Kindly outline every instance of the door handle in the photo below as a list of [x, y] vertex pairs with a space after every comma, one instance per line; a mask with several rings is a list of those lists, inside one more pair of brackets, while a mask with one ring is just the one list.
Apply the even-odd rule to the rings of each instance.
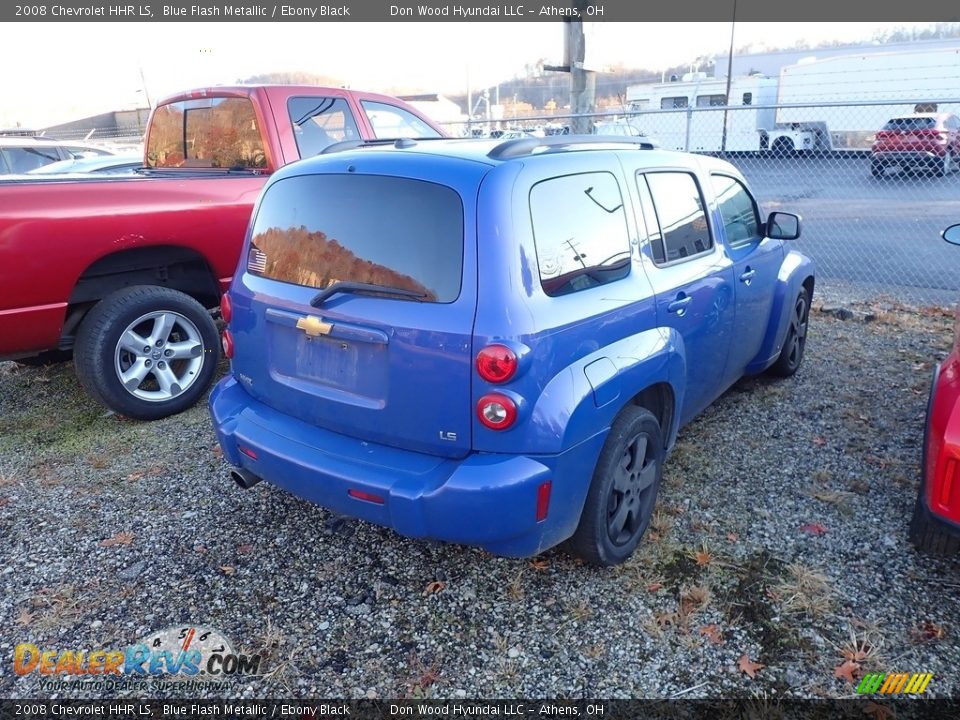
[[687, 307], [693, 300], [692, 296], [688, 296], [684, 295], [669, 303], [667, 309], [669, 313], [675, 313], [679, 316], [683, 316], [685, 314]]
[[747, 285], [751, 283], [754, 278], [756, 274], [756, 271], [748, 267], [746, 271], [739, 276], [740, 281]]

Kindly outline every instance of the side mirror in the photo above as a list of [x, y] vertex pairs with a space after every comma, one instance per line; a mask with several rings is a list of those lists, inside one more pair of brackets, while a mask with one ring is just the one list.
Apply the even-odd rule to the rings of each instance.
[[956, 245], [960, 245], [960, 224], [955, 224], [945, 229], [942, 233], [943, 239], [949, 243]]
[[799, 238], [801, 231], [801, 218], [797, 215], [790, 213], [775, 211], [768, 216], [766, 224], [766, 236], [772, 239], [791, 240]]

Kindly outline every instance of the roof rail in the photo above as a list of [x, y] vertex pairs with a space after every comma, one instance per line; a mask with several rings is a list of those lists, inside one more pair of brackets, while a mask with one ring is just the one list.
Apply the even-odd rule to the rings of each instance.
[[601, 145], [606, 146], [624, 146], [646, 150], [655, 149], [659, 145], [653, 140], [646, 137], [629, 137], [594, 135], [554, 135], [541, 138], [536, 137], [511, 139], [497, 144], [488, 154], [489, 158], [503, 160], [532, 154], [537, 149], [546, 148], [550, 151], [554, 150], [575, 149], [579, 146]]
[[405, 137], [399, 138], [359, 139], [347, 140], [336, 142], [321, 150], [318, 154], [328, 154], [360, 148], [373, 147], [379, 147], [391, 145], [396, 148], [400, 149], [412, 147], [416, 146], [420, 141], [451, 139], [443, 137], [422, 137], [412, 138]]

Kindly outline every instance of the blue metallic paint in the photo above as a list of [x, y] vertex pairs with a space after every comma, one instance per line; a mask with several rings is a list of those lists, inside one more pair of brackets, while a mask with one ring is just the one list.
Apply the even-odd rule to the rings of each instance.
[[[793, 299], [814, 271], [813, 262], [793, 250], [784, 254], [775, 283], [759, 274], [750, 299], [738, 301], [736, 273], [751, 249], [728, 249], [706, 172], [719, 169], [743, 180], [727, 163], [657, 151], [556, 153], [495, 163], [465, 151], [447, 158], [438, 144], [418, 151], [361, 151], [295, 163], [276, 173], [267, 186], [299, 173], [348, 172], [407, 176], [445, 184], [457, 190], [464, 204], [465, 238], [462, 290], [456, 302], [444, 305], [355, 296], [341, 296], [318, 311], [308, 305], [316, 291], [247, 274], [243, 260], [230, 291], [235, 310], [231, 327], [237, 348], [231, 372], [213, 391], [209, 406], [227, 461], [325, 507], [392, 528], [404, 535], [475, 544], [501, 555], [529, 556], [567, 539], [577, 527], [597, 459], [615, 416], [645, 389], [660, 383], [670, 386], [675, 403], [664, 441], [672, 446], [680, 426], [715, 399], [740, 375], [730, 344], [749, 337], [737, 353], [752, 358], [745, 372], [758, 372], [774, 362], [785, 335]], [[527, 196], [533, 183], [552, 176], [597, 171], [612, 172], [621, 184], [634, 256], [630, 273], [622, 280], [563, 296], [549, 298], [541, 289]], [[698, 171], [716, 247], [702, 257], [665, 268], [653, 264], [634, 183], [637, 171], [665, 168]], [[381, 376], [349, 378], [347, 391], [277, 373], [267, 327], [288, 325], [307, 312], [333, 322], [343, 343], [370, 343], [390, 361], [377, 368]], [[507, 383], [491, 384], [479, 377], [474, 367], [476, 352], [494, 341], [510, 346], [518, 355], [518, 372]], [[478, 399], [492, 390], [516, 399], [519, 419], [511, 429], [496, 432], [481, 425], [474, 414]], [[547, 520], [535, 521], [537, 487], [548, 479], [553, 487]], [[382, 505], [347, 495], [350, 488], [384, 498]], [[670, 304], [688, 295], [692, 298], [682, 314], [670, 311]], [[286, 352], [303, 353], [300, 339], [289, 340]], [[455, 433], [456, 442], [435, 439], [443, 431]], [[766, 327], [762, 333], [748, 328], [759, 321]], [[254, 452], [256, 460], [238, 450], [241, 446]]]

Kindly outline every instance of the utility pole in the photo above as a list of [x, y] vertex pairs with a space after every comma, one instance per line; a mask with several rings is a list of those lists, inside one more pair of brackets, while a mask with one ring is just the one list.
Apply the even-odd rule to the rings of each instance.
[[[579, 12], [578, 18], [564, 18], [564, 64], [560, 66], [544, 66], [544, 70], [570, 73], [571, 79], [570, 102], [571, 113], [575, 115], [586, 115], [594, 112], [596, 80], [595, 73], [584, 68], [585, 50], [585, 40], [582, 17], [586, 14], [586, 9], [591, 0], [575, 0], [573, 5]], [[571, 124], [571, 132], [575, 134], [589, 134], [592, 129], [592, 120], [588, 117], [573, 117]]]
[[731, 26], [730, 44], [728, 56], [728, 62], [726, 84], [726, 96], [723, 121], [721, 151], [722, 155], [726, 154], [728, 128], [728, 114], [731, 101], [730, 95], [731, 91], [732, 73], [732, 65], [734, 49], [735, 18], [736, 16], [736, 0], [733, 0], [733, 6]]

